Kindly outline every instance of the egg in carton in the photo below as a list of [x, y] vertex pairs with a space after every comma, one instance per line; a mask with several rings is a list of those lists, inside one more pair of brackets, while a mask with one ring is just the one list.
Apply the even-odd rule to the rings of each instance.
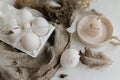
[[54, 30], [55, 29], [50, 23], [49, 24], [47, 20], [42, 17], [34, 17], [33, 15], [29, 10], [25, 9], [20, 10], [16, 9], [13, 7], [4, 3], [0, 2], [0, 40], [24, 52], [33, 57], [37, 57], [37, 56], [43, 47], [50, 36]]

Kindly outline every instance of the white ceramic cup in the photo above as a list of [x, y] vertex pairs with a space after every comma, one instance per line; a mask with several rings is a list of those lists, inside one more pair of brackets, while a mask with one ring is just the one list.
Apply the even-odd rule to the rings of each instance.
[[[107, 27], [106, 27], [108, 31], [108, 33], [106, 31], [107, 35], [105, 39], [103, 42], [100, 42], [100, 43], [94, 43], [94, 41], [92, 42], [89, 41], [87, 38], [85, 39], [84, 35], [83, 34], [81, 34], [80, 29], [81, 29], [81, 27], [84, 27], [84, 26], [81, 26], [81, 23], [83, 25], [84, 23], [81, 22], [85, 22], [81, 20], [81, 21], [79, 21], [78, 25], [77, 25], [77, 33], [80, 40], [84, 45], [88, 47], [95, 48], [105, 45], [106, 43], [110, 43], [115, 45], [119, 45], [120, 46], [120, 39], [117, 36], [113, 36], [113, 27], [111, 23], [107, 18], [104, 17], [104, 16], [100, 16], [102, 20], [102, 22], [104, 22], [104, 23]], [[85, 17], [83, 19], [85, 20], [86, 18], [90, 18], [88, 16], [97, 16], [97, 15], [94, 15], [92, 14], [92, 15], [88, 15]], [[92, 39], [92, 36], [91, 36], [91, 39]], [[92, 31], [92, 30], [89, 30]], [[86, 23], [85, 23], [86, 24]], [[94, 31], [95, 32], [95, 31]], [[95, 35], [96, 35], [96, 34]], [[103, 34], [104, 35], [104, 34]], [[84, 38], [83, 37], [84, 37]], [[102, 37], [101, 38], [102, 38]]]

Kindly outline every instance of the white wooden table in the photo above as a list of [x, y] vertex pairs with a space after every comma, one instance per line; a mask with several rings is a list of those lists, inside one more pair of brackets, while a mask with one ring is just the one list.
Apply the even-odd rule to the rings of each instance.
[[[60, 69], [59, 70], [56, 74], [51, 80], [120, 80], [120, 47], [117, 46], [117, 47], [110, 44], [106, 44], [106, 45], [100, 48], [96, 49], [93, 50], [97, 50], [105, 52], [105, 54], [113, 60], [113, 64], [109, 67], [105, 69], [95, 70], [96, 69], [91, 69], [80, 63], [79, 63], [77, 67], [71, 69], [67, 69], [67, 70], [62, 68]], [[119, 37], [120, 39], [120, 0], [96, 0], [96, 2], [93, 2], [91, 8], [96, 9], [98, 11], [103, 13], [112, 23], [114, 27], [114, 31], [113, 35], [115, 35]], [[74, 39], [72, 41], [72, 48], [79, 49], [77, 50], [81, 49], [83, 50], [84, 45], [81, 44], [76, 34], [74, 34], [73, 37]], [[68, 77], [65, 79], [60, 79], [59, 76], [61, 74], [68, 74]]]

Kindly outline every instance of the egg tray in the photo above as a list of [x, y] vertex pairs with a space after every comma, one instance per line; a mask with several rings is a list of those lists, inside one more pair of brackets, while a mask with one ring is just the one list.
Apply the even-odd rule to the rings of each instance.
[[[3, 34], [3, 30], [5, 27], [1, 19], [0, 20], [0, 40], [12, 46], [13, 47], [22, 51], [33, 57], [37, 57], [37, 56], [40, 52], [41, 50], [44, 46], [48, 39], [54, 30], [56, 28], [54, 27], [50, 24], [49, 25], [50, 28], [48, 33], [46, 33], [48, 34], [39, 38], [40, 40], [39, 46], [36, 50], [30, 51], [27, 50], [23, 48], [23, 47], [20, 41], [18, 42], [17, 40], [17, 43], [15, 43], [11, 42], [8, 38], [8, 34], [7, 36], [4, 32]], [[1, 1], [0, 3], [0, 11], [1, 11], [6, 14], [13, 13], [14, 13], [18, 10], [13, 7], [9, 5], [5, 4], [4, 5]]]
[[13, 43], [8, 39], [7, 35], [3, 34], [1, 30], [0, 33], [0, 40], [12, 46], [13, 47], [22, 51], [33, 57], [37, 57], [37, 56], [41, 50], [44, 46], [46, 42], [54, 30], [55, 29], [51, 24], [50, 28], [51, 27], [48, 34], [45, 36], [40, 38], [40, 42], [39, 46], [36, 50], [32, 51], [28, 51], [22, 47], [21, 43], [19, 43], [21, 42], [17, 43], [17, 45]]

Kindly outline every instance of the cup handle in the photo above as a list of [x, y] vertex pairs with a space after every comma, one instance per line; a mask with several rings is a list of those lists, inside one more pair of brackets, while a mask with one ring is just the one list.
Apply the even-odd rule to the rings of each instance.
[[[120, 46], [120, 40], [117, 36], [113, 36], [111, 37], [109, 42], [114, 45], [119, 46]], [[113, 42], [113, 40], [114, 40], [114, 41]]]

